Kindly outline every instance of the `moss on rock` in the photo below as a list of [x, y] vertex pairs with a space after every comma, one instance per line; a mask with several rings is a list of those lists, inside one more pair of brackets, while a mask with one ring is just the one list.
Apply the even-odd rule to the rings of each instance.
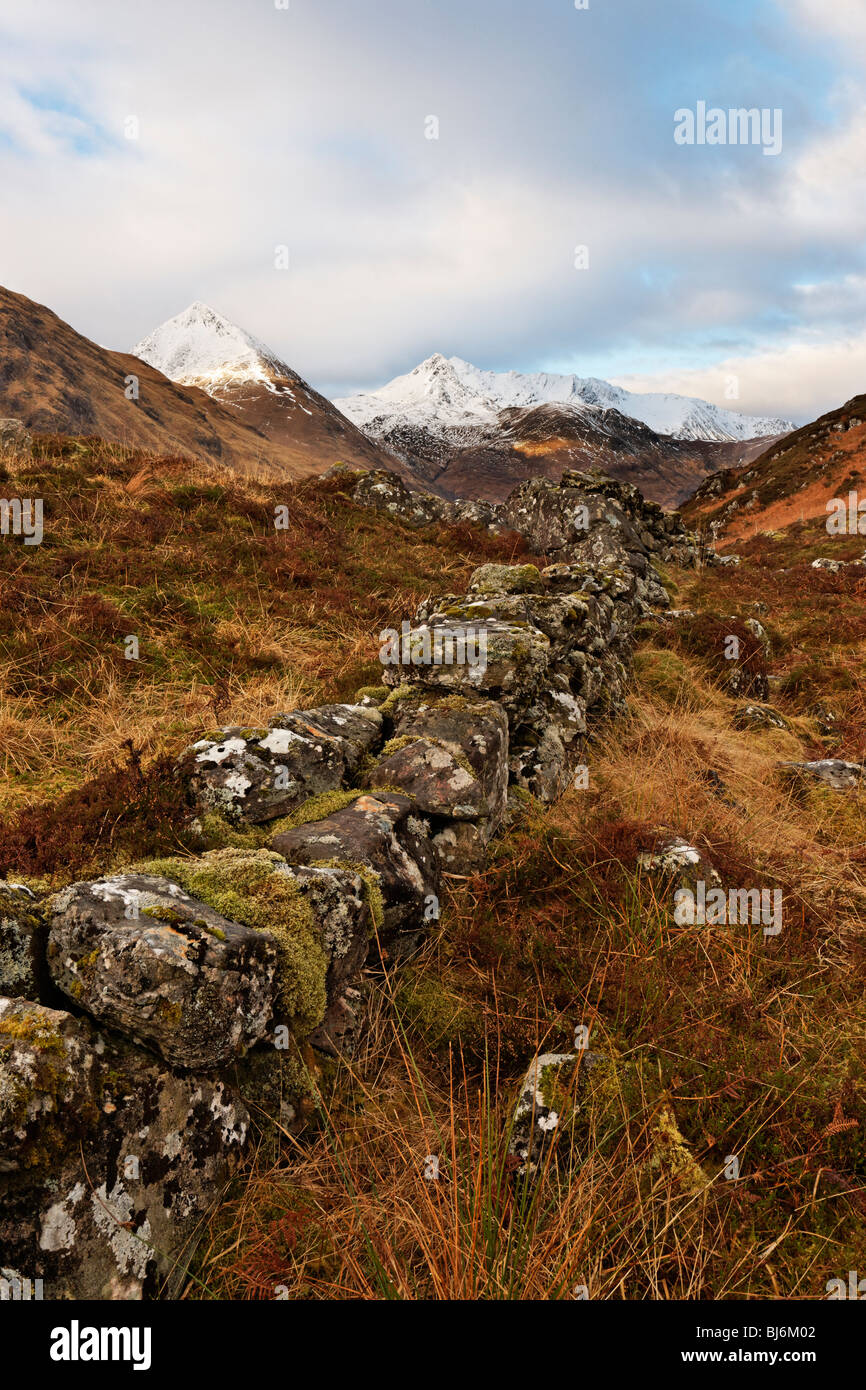
[[176, 882], [192, 896], [208, 904], [227, 919], [256, 930], [268, 932], [276, 941], [279, 957], [279, 1002], [296, 1035], [304, 1036], [321, 1023], [325, 1015], [328, 959], [312, 909], [291, 877], [279, 870], [286, 861], [279, 855], [267, 849], [250, 850], [231, 848], [209, 852], [196, 861], [177, 858], [157, 859], [135, 867], [138, 872], [163, 876]]

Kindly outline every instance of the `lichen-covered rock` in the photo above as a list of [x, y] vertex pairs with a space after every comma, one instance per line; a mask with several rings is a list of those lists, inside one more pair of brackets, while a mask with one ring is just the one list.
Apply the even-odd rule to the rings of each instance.
[[8, 997], [21, 997], [38, 1001], [44, 997], [48, 981], [45, 953], [47, 938], [47, 929], [40, 905], [32, 891], [23, 885], [1, 880], [0, 885], [0, 995]]
[[398, 788], [413, 798], [420, 812], [426, 815], [464, 820], [477, 819], [484, 811], [483, 789], [476, 775], [455, 752], [437, 741], [420, 736], [406, 736], [407, 741], [393, 740], [397, 745], [380, 760], [372, 770], [368, 778], [371, 788]]
[[397, 788], [412, 796], [423, 814], [457, 820], [485, 820], [490, 834], [497, 828], [504, 812], [508, 779], [508, 721], [501, 706], [491, 701], [471, 700], [456, 698], [439, 701], [407, 701], [400, 707], [394, 723], [394, 738], [387, 746], [369, 778], [371, 786]]
[[671, 837], [655, 852], [638, 855], [638, 866], [652, 876], [676, 885], [680, 888], [696, 892], [699, 883], [703, 883], [706, 890], [722, 888], [722, 880], [718, 872], [703, 852], [681, 837]]
[[219, 913], [165, 877], [132, 873], [71, 885], [52, 900], [47, 960], [54, 984], [83, 1009], [106, 1024], [154, 1048], [171, 1066], [209, 1070], [247, 1049], [263, 1033], [275, 1006], [277, 955], [274, 940]]
[[815, 780], [837, 791], [849, 790], [859, 786], [863, 773], [863, 765], [839, 759], [822, 759], [813, 761], [780, 763], [780, 767], [789, 778]]
[[574, 769], [582, 762], [583, 739], [586, 732], [586, 703], [582, 697], [573, 693], [566, 676], [554, 673], [539, 691], [514, 734], [509, 759], [511, 781], [546, 802], [550, 802], [563, 793], [573, 782]]
[[364, 473], [359, 479], [353, 491], [353, 501], [378, 511], [386, 512], [413, 527], [421, 528], [447, 518], [455, 505], [427, 494], [411, 492], [399, 476], [389, 470], [377, 469]]
[[21, 419], [5, 417], [0, 419], [0, 453], [12, 451], [22, 453], [29, 454], [32, 447], [32, 437]]
[[248, 1112], [221, 1080], [173, 1072], [155, 1058], [117, 1039], [101, 1036], [88, 1021], [25, 1001], [0, 1000], [0, 1264], [43, 1282], [46, 1299], [134, 1299], [176, 1295], [185, 1279], [184, 1245], [220, 1192], [246, 1140]]
[[470, 578], [467, 593], [472, 594], [504, 594], [537, 593], [544, 590], [544, 582], [537, 567], [532, 564], [515, 565], [493, 564], [485, 564], [474, 571]]
[[302, 900], [310, 908], [328, 962], [325, 983], [326, 1004], [322, 1020], [308, 1036], [307, 1041], [321, 1050], [334, 1054], [351, 1049], [358, 1020], [359, 993], [356, 986], [357, 976], [367, 958], [371, 938], [377, 925], [382, 925], [383, 909], [376, 887], [355, 870], [311, 865], [287, 865], [280, 872], [286, 874], [295, 884]]
[[[410, 662], [384, 666], [384, 682], [395, 687], [404, 683], [417, 684], [442, 693], [484, 697], [498, 701], [509, 711], [521, 708], [537, 688], [548, 666], [551, 643], [542, 632], [525, 620], [508, 622], [485, 618], [478, 612], [476, 621], [442, 616], [420, 624], [411, 630], [408, 641]], [[448, 653], [456, 653], [458, 659], [448, 660]]]
[[196, 804], [202, 812], [215, 811], [234, 823], [260, 824], [290, 813], [306, 799], [341, 786], [351, 778], [365, 755], [381, 738], [382, 719], [374, 705], [330, 705], [317, 709], [277, 715], [269, 721], [269, 729], [226, 728], [188, 748], [179, 761], [179, 772], [188, 782]]
[[572, 1115], [585, 1070], [591, 1069], [595, 1062], [595, 1054], [585, 1050], [580, 1052], [542, 1054], [534, 1058], [523, 1079], [513, 1115], [509, 1143], [509, 1153], [520, 1162], [518, 1170], [522, 1175], [534, 1175], [543, 1164], [552, 1145], [559, 1136], [561, 1127]]
[[790, 729], [789, 721], [777, 710], [770, 706], [755, 704], [748, 704], [734, 711], [733, 722], [737, 728], [757, 730], [770, 729], [777, 729], [786, 730]]
[[273, 1011], [275, 1021], [287, 1025], [297, 1038], [305, 1038], [315, 1030], [326, 1033], [332, 1022], [330, 1010], [340, 1011], [340, 992], [365, 958], [372, 928], [383, 918], [376, 880], [359, 868], [309, 869], [286, 863], [282, 855], [266, 849], [225, 849], [204, 854], [201, 858], [156, 860], [142, 867], [170, 878], [190, 894], [245, 927], [268, 934], [276, 945], [278, 960]]
[[363, 793], [346, 806], [320, 820], [274, 835], [271, 848], [293, 864], [327, 865], [352, 869], [363, 866], [373, 871], [382, 894], [382, 927], [386, 932], [419, 930], [429, 925], [429, 915], [425, 917], [427, 899], [437, 894], [439, 877], [438, 856], [429, 839], [427, 822], [420, 816], [413, 800], [403, 794], [381, 791], [374, 795]]

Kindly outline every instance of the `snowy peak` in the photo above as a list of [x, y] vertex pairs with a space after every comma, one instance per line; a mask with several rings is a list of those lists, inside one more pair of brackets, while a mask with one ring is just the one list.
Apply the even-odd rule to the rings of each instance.
[[269, 387], [274, 378], [294, 378], [295, 374], [264, 344], [200, 301], [196, 301], [179, 314], [163, 323], [132, 349], [133, 354], [149, 364], [175, 382], [197, 386], [213, 394], [227, 387], [245, 383], [256, 383]]
[[405, 375], [376, 390], [335, 402], [346, 415], [369, 433], [381, 434], [383, 427], [422, 426], [446, 438], [469, 427], [494, 430], [500, 411], [511, 408], [528, 409], [542, 405], [557, 405], [581, 412], [612, 409], [651, 428], [655, 433], [683, 440], [734, 442], [788, 433], [794, 426], [785, 420], [751, 417], [699, 399], [668, 393], [635, 393], [598, 379], [551, 373], [494, 372], [480, 369], [458, 357], [446, 358], [438, 352]]

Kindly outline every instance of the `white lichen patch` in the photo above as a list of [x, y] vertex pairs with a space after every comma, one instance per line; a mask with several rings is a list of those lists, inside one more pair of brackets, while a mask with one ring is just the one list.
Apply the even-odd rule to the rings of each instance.
[[232, 737], [219, 744], [208, 743], [202, 752], [197, 755], [197, 762], [206, 762], [220, 764], [233, 755], [242, 754], [246, 748], [246, 741], [239, 737]]

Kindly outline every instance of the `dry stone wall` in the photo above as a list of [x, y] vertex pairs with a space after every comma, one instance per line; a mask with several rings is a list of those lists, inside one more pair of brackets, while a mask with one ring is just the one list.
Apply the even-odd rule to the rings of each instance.
[[359, 974], [372, 949], [399, 961], [437, 921], [442, 872], [465, 874], [479, 868], [521, 791], [550, 802], [574, 781], [595, 726], [624, 711], [634, 622], [668, 601], [652, 561], [695, 563], [697, 548], [678, 520], [602, 474], [565, 474], [559, 486], [539, 478], [520, 485], [505, 504], [451, 503], [410, 493], [394, 474], [370, 473], [347, 479], [356, 499], [418, 526], [457, 519], [524, 534], [540, 564], [484, 565], [473, 574], [466, 594], [431, 597], [396, 633], [382, 633], [383, 685], [357, 693], [356, 703], [274, 714], [267, 729], [223, 728], [204, 736], [179, 758], [176, 775], [195, 800], [199, 857], [163, 858], [68, 887], [41, 902], [22, 885], [0, 885], [0, 1272], [7, 1280], [42, 1280], [47, 1297], [138, 1298], [176, 1291], [182, 1279], [186, 1241], [229, 1177], [248, 1137], [251, 1108], [269, 1110], [283, 1127], [300, 1123], [316, 1103], [316, 1059], [350, 1049], [364, 1003]]

